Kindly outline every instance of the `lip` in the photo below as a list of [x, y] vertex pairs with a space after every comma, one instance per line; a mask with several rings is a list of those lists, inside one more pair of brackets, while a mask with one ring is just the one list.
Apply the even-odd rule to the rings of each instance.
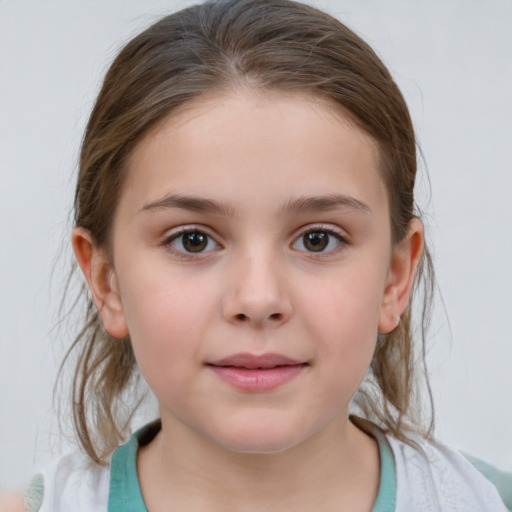
[[277, 353], [267, 353], [258, 355], [247, 353], [237, 353], [219, 360], [214, 361], [207, 363], [210, 365], [220, 367], [224, 367], [229, 366], [250, 369], [266, 369], [273, 368], [277, 366], [285, 366], [302, 364], [303, 361], [296, 360]]
[[280, 354], [272, 353], [257, 355], [246, 353], [239, 353], [214, 361], [207, 363], [207, 365], [221, 380], [234, 387], [244, 391], [257, 392], [268, 391], [274, 389], [283, 385], [301, 374], [309, 364]]

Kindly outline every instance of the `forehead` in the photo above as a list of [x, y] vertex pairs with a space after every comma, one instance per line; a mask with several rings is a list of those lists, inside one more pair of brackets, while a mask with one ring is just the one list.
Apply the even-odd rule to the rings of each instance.
[[263, 93], [245, 90], [202, 97], [169, 116], [154, 129], [137, 145], [128, 162], [127, 178], [121, 200], [127, 194], [142, 207], [141, 202], [153, 200], [166, 193], [199, 194], [232, 201], [245, 196], [253, 199], [258, 192], [267, 199], [274, 197], [276, 206], [285, 196], [345, 193], [372, 202], [384, 201], [387, 209], [387, 196], [379, 168], [379, 154], [376, 142], [356, 125], [342, 109], [328, 100], [309, 94], [290, 94], [279, 92]]

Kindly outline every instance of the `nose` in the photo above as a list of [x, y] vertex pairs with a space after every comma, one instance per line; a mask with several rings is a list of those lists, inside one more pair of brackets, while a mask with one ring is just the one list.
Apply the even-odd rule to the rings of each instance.
[[253, 326], [257, 328], [276, 327], [288, 321], [292, 313], [292, 306], [289, 291], [289, 282], [286, 277], [284, 269], [278, 262], [276, 257], [252, 254], [240, 259], [240, 261], [232, 261], [230, 267], [230, 277], [227, 281], [231, 284], [227, 287], [222, 307], [224, 318], [232, 324]]

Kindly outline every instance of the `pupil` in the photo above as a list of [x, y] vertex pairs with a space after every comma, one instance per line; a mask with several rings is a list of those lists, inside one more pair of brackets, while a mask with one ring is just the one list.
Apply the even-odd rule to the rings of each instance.
[[186, 233], [183, 238], [183, 244], [185, 248], [188, 252], [199, 252], [205, 249], [207, 245], [207, 237], [204, 233], [196, 232]]
[[304, 241], [305, 247], [309, 250], [316, 252], [321, 252], [327, 247], [328, 243], [328, 234], [324, 232], [312, 232], [304, 235]]

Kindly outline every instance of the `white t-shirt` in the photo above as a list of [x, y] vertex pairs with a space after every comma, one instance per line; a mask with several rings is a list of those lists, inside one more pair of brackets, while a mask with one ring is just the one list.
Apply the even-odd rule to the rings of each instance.
[[[380, 451], [381, 473], [378, 495], [372, 512], [508, 512], [495, 487], [461, 454], [438, 442], [416, 440], [421, 450], [417, 449], [383, 433], [379, 428], [367, 421], [358, 419], [355, 423], [377, 439]], [[41, 503], [41, 485], [33, 486], [27, 493], [27, 509], [32, 512], [147, 512], [141, 493], [136, 470], [136, 456], [140, 438], [156, 435], [159, 425], [154, 423], [142, 429], [133, 435], [129, 442], [117, 449], [107, 466], [96, 465], [83, 455], [75, 454], [65, 456], [43, 473], [44, 489]]]

